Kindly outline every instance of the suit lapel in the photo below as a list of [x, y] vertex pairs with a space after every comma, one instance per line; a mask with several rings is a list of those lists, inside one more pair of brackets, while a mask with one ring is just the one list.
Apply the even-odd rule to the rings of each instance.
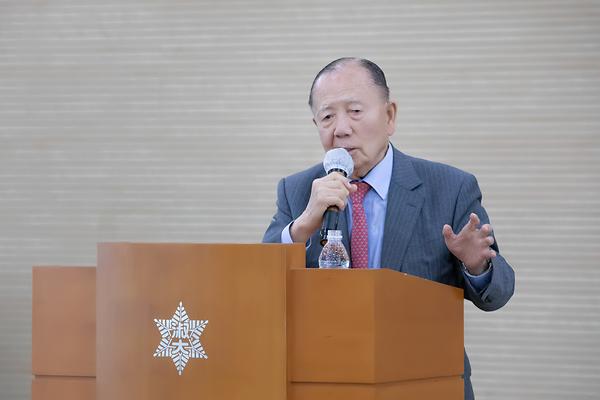
[[395, 149], [392, 175], [388, 195], [381, 258], [381, 267], [402, 270], [402, 263], [424, 201], [419, 189], [421, 182], [407, 156]]

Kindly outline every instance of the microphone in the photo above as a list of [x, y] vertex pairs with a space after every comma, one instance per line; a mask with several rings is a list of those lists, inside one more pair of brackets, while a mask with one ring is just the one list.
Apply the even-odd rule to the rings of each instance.
[[[353, 160], [348, 151], [343, 148], [335, 148], [330, 150], [326, 153], [323, 161], [323, 165], [327, 175], [333, 172], [337, 172], [340, 173], [346, 177], [350, 177], [352, 175], [354, 168]], [[339, 210], [337, 206], [329, 206], [325, 212], [322, 227], [320, 231], [320, 243], [323, 247], [327, 242], [327, 230], [337, 230], [337, 228], [339, 217]]]

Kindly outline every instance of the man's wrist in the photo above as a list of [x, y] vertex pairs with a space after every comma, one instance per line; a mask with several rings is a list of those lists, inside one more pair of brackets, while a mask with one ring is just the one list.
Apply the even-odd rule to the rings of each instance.
[[290, 236], [294, 242], [306, 243], [311, 236], [314, 231], [306, 227], [304, 220], [303, 215], [300, 215], [290, 226]]
[[469, 268], [465, 263], [461, 261], [461, 264], [466, 273], [467, 273], [473, 276], [478, 276], [483, 274], [489, 270], [492, 266], [492, 262], [491, 259], [485, 260], [485, 263], [480, 267], [476, 269]]

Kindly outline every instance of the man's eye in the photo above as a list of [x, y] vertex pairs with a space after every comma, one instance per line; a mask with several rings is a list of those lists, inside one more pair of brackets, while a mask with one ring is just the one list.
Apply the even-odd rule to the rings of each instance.
[[354, 109], [350, 111], [352, 111], [352, 113], [359, 113], [362, 111], [358, 109]]
[[331, 119], [332, 115], [326, 115], [321, 119], [324, 121]]

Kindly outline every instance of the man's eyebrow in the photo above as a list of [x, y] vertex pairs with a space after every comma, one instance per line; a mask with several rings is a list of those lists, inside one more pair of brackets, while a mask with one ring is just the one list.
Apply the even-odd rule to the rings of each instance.
[[331, 108], [331, 105], [329, 104], [325, 104], [318, 109], [320, 110], [317, 110], [317, 113], [322, 113], [322, 112], [327, 110]]

